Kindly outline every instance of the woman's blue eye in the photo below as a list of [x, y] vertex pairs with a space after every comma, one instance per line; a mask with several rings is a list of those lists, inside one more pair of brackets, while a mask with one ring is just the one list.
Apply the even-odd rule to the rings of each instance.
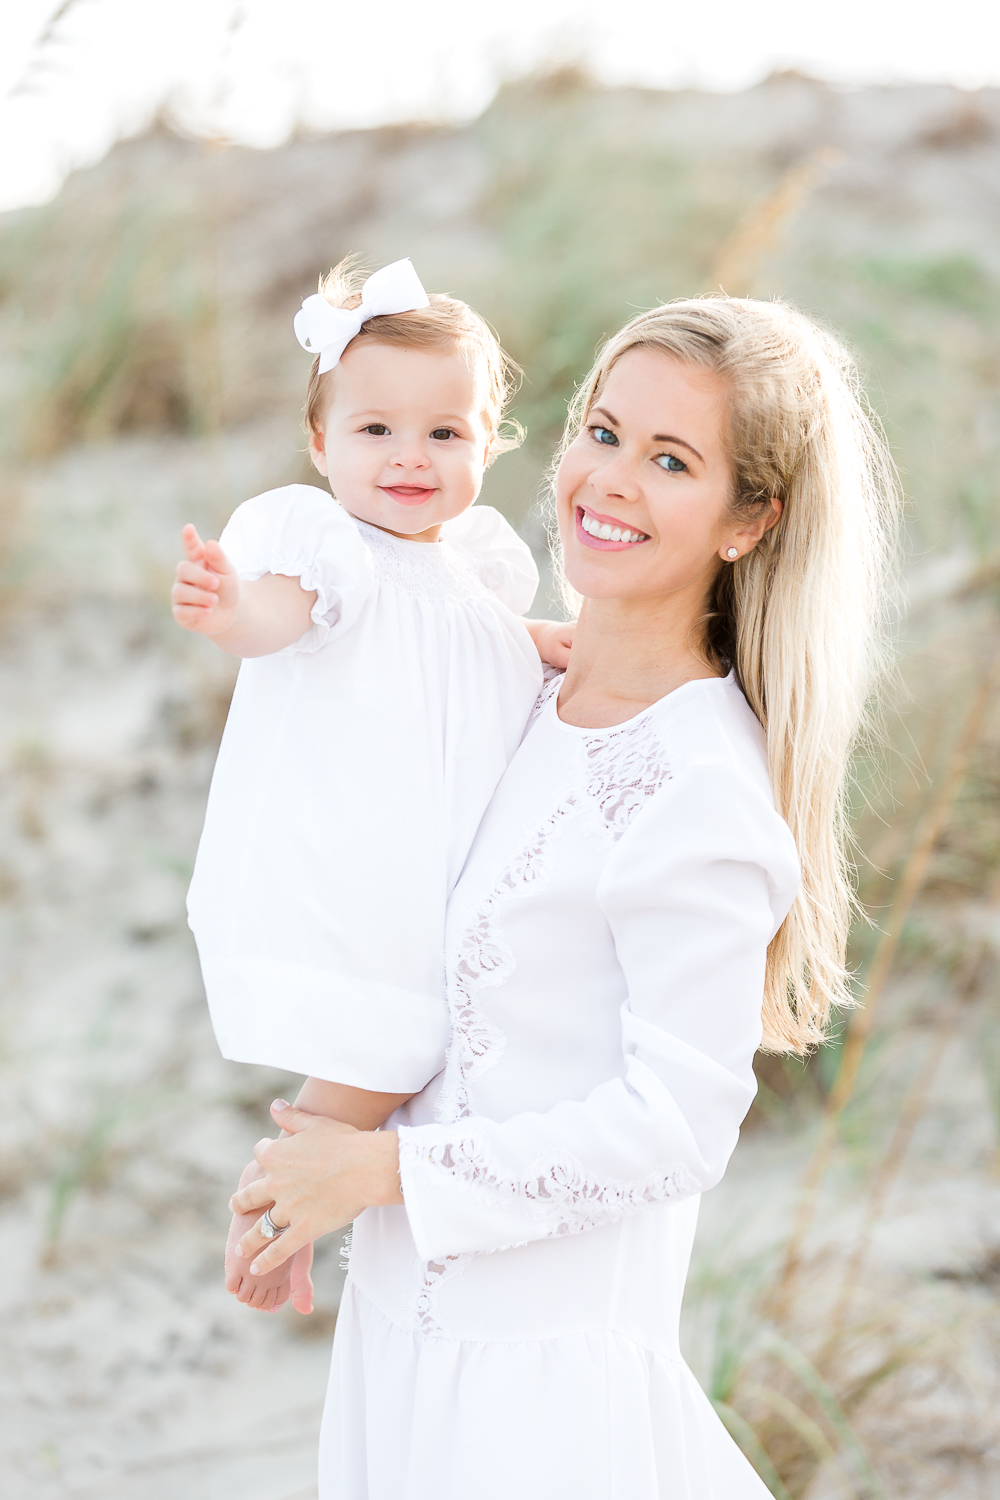
[[454, 434], [451, 429], [443, 428], [436, 428], [430, 434], [431, 438], [437, 440], [447, 440], [454, 436]]
[[366, 426], [363, 430], [373, 436], [380, 436], [387, 435], [389, 430], [385, 424], [377, 423], [373, 423]]
[[604, 427], [595, 425], [590, 429], [597, 441], [606, 445], [613, 446], [618, 446], [618, 438], [612, 431]]
[[686, 472], [688, 466], [674, 455], [670, 454], [662, 454], [654, 461], [666, 471], [674, 473]]

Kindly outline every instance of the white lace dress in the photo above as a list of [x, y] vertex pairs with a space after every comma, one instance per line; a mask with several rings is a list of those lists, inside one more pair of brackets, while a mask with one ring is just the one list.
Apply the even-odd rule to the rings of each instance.
[[678, 1317], [701, 1192], [719, 1182], [753, 1096], [766, 948], [798, 890], [798, 865], [790, 831], [774, 811], [761, 731], [733, 679], [691, 682], [626, 724], [602, 731], [568, 727], [556, 713], [556, 677], [491, 802], [448, 910], [447, 975], [453, 1033], [445, 1072], [389, 1121], [399, 1128], [404, 1207], [367, 1210], [356, 1223], [320, 1444], [320, 1500], [757, 1500], [768, 1493], [727, 1433], [679, 1355]]
[[188, 906], [216, 1035], [225, 1056], [384, 1092], [421, 1090], [442, 1066], [449, 1034], [442, 959], [446, 903], [497, 782], [517, 748], [543, 679], [538, 653], [517, 613], [529, 607], [539, 579], [530, 551], [497, 511], [478, 505], [444, 526], [439, 544], [405, 541], [354, 519], [320, 488], [295, 484], [240, 505], [220, 541], [242, 578], [289, 574], [317, 593], [312, 627], [283, 652], [243, 662], [216, 766]]

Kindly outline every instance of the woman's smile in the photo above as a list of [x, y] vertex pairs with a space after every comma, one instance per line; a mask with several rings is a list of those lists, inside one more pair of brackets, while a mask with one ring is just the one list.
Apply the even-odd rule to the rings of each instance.
[[603, 550], [618, 551], [635, 546], [650, 539], [648, 535], [627, 525], [616, 518], [593, 511], [588, 507], [576, 506], [576, 526], [578, 539], [586, 546]]

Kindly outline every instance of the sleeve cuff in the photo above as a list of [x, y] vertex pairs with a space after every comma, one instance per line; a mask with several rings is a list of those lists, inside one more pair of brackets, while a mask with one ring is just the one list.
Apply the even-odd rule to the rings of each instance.
[[[270, 1066], [378, 1092], [409, 1093], [419, 1092], [443, 1068], [450, 1030], [444, 999], [308, 967], [256, 959], [231, 961], [202, 959], [202, 970], [214, 1030], [223, 1055], [231, 1060]], [[275, 1009], [280, 996], [280, 1016]]]

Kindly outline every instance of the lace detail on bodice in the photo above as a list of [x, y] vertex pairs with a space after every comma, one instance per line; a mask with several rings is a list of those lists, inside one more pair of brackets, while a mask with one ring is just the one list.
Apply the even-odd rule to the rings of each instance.
[[587, 777], [584, 794], [598, 804], [606, 826], [616, 841], [622, 836], [648, 799], [652, 797], [669, 777], [669, 767], [660, 739], [644, 716], [628, 724], [585, 740]]
[[532, 1219], [542, 1225], [545, 1238], [579, 1233], [636, 1212], [698, 1193], [698, 1184], [683, 1165], [627, 1182], [604, 1182], [588, 1175], [582, 1163], [569, 1151], [533, 1163], [528, 1176], [520, 1178], [500, 1170], [484, 1137], [476, 1133], [455, 1140], [426, 1145], [406, 1138], [400, 1149], [414, 1154], [417, 1160], [459, 1181], [482, 1202], [499, 1209], [513, 1205], [527, 1209]]
[[446, 978], [453, 1037], [447, 1055], [445, 1076], [437, 1103], [438, 1118], [456, 1120], [469, 1114], [468, 1085], [498, 1062], [507, 1043], [503, 1032], [486, 1018], [476, 1000], [479, 990], [500, 986], [514, 970], [514, 957], [497, 921], [498, 909], [508, 897], [525, 895], [548, 873], [547, 852], [555, 827], [577, 804], [572, 795], [551, 814], [530, 844], [522, 847], [478, 910], [464, 937]]
[[366, 523], [358, 522], [359, 532], [371, 555], [375, 577], [411, 594], [434, 600], [451, 599], [462, 601], [477, 599], [491, 600], [493, 596], [480, 579], [471, 561], [464, 551], [445, 540], [438, 543], [409, 542], [392, 536]]
[[555, 669], [546, 665], [543, 670], [543, 685], [530, 712], [525, 727], [525, 735], [539, 717], [551, 699], [558, 693], [564, 674], [561, 670]]
[[[549, 848], [562, 820], [595, 803], [607, 832], [617, 842], [646, 802], [669, 777], [669, 766], [657, 733], [645, 715], [620, 728], [597, 733], [582, 740], [582, 773], [530, 839], [519, 848], [484, 901], [477, 908], [448, 964], [447, 989], [452, 1031], [444, 1078], [436, 1106], [440, 1121], [457, 1120], [470, 1115], [469, 1085], [499, 1062], [507, 1042], [503, 1032], [483, 1014], [478, 992], [501, 985], [514, 970], [514, 957], [500, 927], [499, 913], [507, 898], [527, 896], [549, 874]], [[558, 690], [559, 675], [544, 687], [535, 708], [539, 713]]]
[[464, 1255], [451, 1255], [437, 1261], [426, 1262], [423, 1268], [423, 1277], [408, 1320], [412, 1331], [431, 1336], [443, 1335], [444, 1331], [441, 1327], [435, 1312], [436, 1296], [443, 1282], [452, 1279], [464, 1270], [468, 1262], [468, 1257]]

